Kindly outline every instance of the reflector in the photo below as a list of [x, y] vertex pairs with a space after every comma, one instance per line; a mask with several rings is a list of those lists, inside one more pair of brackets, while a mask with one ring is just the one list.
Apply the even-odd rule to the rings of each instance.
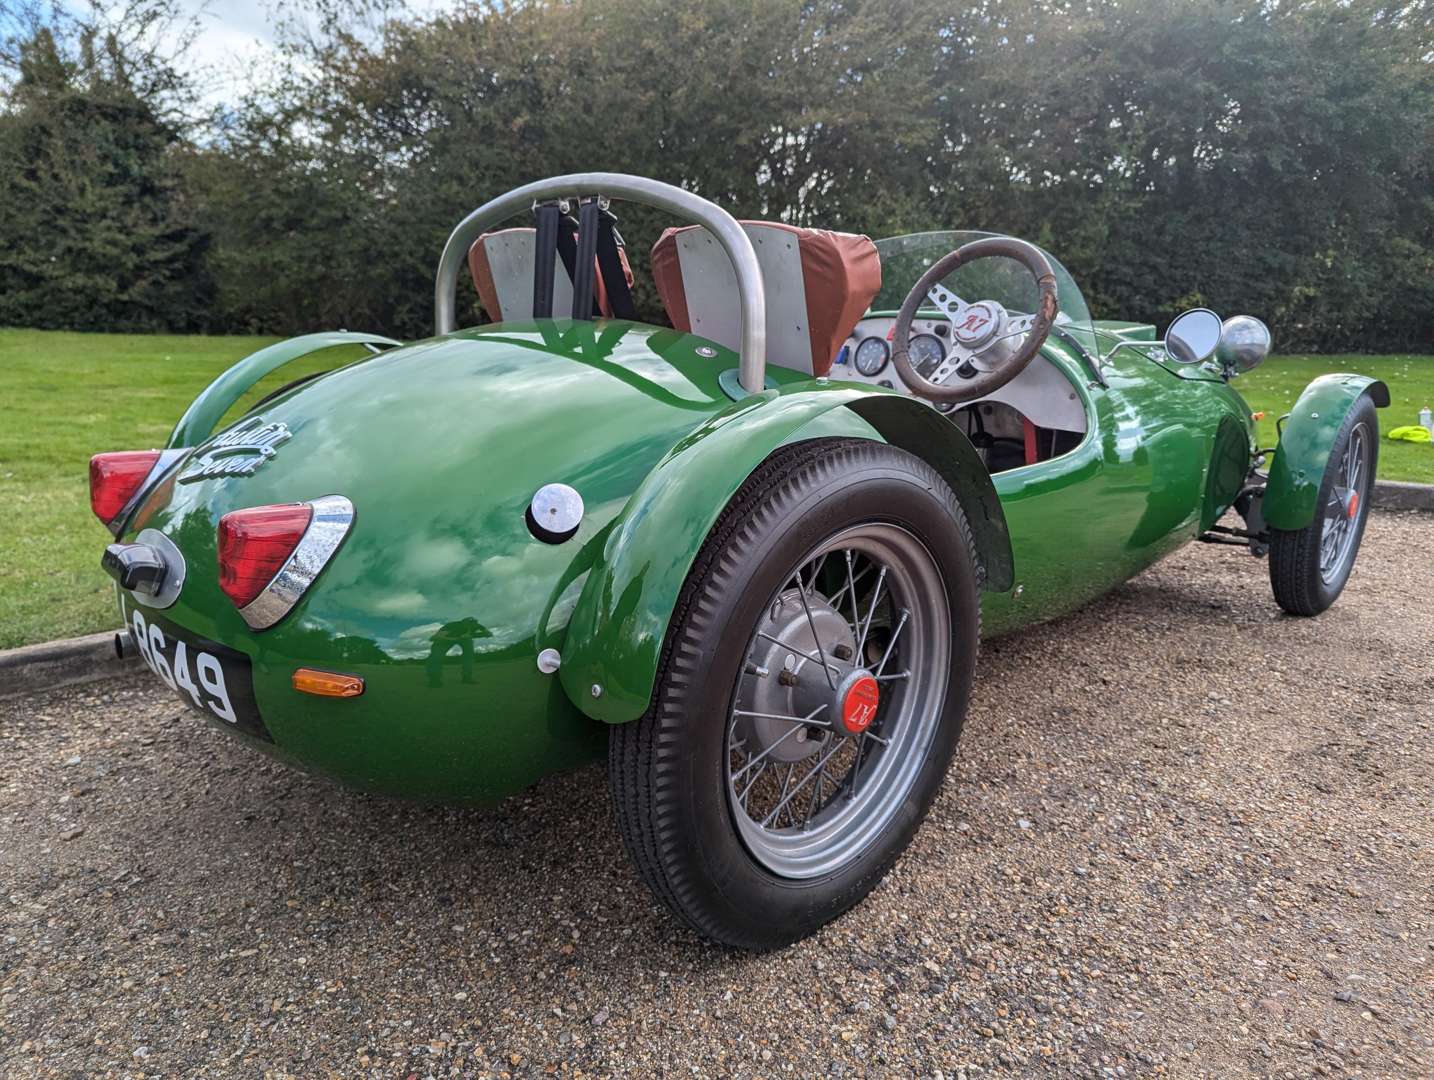
[[113, 521], [133, 496], [161, 456], [161, 451], [106, 452], [91, 457], [89, 468], [91, 508], [98, 518], [107, 525]]
[[298, 691], [318, 696], [349, 698], [360, 696], [364, 689], [364, 680], [357, 676], [323, 671], [310, 668], [298, 668], [292, 676], [292, 687]]
[[249, 508], [224, 514], [218, 525], [219, 586], [237, 607], [243, 608], [256, 598], [276, 575], [305, 534], [312, 516], [312, 507], [305, 502]]

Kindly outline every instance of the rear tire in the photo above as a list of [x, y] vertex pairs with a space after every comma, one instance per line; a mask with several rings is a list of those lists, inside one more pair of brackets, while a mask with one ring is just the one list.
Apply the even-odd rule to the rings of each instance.
[[1334, 441], [1317, 497], [1315, 520], [1303, 529], [1287, 531], [1272, 528], [1269, 569], [1275, 600], [1283, 610], [1293, 615], [1312, 616], [1323, 612], [1335, 602], [1348, 581], [1365, 530], [1378, 454], [1378, 424], [1375, 406], [1369, 395], [1363, 395], [1349, 411]]
[[[828, 439], [793, 444], [771, 455], [733, 498], [702, 548], [684, 586], [662, 651], [652, 705], [640, 719], [611, 730], [609, 768], [617, 822], [640, 875], [671, 910], [697, 931], [727, 945], [760, 951], [801, 939], [856, 904], [881, 881], [925, 817], [953, 757], [967, 705], [979, 638], [978, 570], [969, 525], [952, 491], [935, 471], [911, 454], [869, 440]], [[853, 687], [869, 674], [881, 700], [864, 711]], [[811, 718], [810, 725], [786, 721], [787, 712]], [[836, 772], [841, 760], [855, 764], [856, 772]]]

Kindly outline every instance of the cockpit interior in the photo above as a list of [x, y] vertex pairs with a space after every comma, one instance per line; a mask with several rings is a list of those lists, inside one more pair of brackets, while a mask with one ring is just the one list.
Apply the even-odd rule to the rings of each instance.
[[[743, 221], [762, 268], [766, 294], [767, 362], [815, 376], [879, 385], [918, 397], [893, 361], [893, 341], [901, 299], [935, 261], [965, 243], [990, 234], [951, 231], [904, 235], [875, 243], [864, 236], [765, 222]], [[615, 228], [597, 229], [594, 253], [576, 251], [577, 222], [563, 217], [545, 224], [557, 237], [541, 237], [545, 225], [484, 233], [473, 244], [467, 257], [483, 310], [495, 321], [522, 321], [546, 314], [567, 314], [577, 292], [591, 299], [592, 317], [635, 318], [631, 292], [633, 273]], [[932, 289], [933, 303], [918, 310], [906, 343], [910, 365], [923, 380], [955, 384], [995, 368], [1031, 322], [1036, 303], [1033, 279], [1015, 260], [984, 259], [958, 270]], [[1033, 465], [1067, 453], [1079, 446], [1089, 426], [1085, 400], [1063, 367], [1041, 354], [995, 392], [968, 402], [931, 404], [964, 431], [992, 473]], [[651, 269], [659, 298], [673, 327], [735, 349], [741, 332], [736, 276], [722, 247], [700, 226], [666, 229], [651, 250]], [[1089, 311], [1069, 274], [1047, 255], [1056, 271], [1059, 302], [1057, 326], [1073, 331], [1090, 325]], [[545, 278], [536, 265], [545, 250], [552, 265], [552, 288], [545, 297], [533, 284]], [[592, 257], [592, 274], [580, 272]]]

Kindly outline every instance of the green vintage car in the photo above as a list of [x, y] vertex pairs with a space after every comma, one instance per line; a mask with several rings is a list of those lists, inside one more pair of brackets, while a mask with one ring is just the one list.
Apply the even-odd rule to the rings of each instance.
[[[1228, 543], [1268, 557], [1275, 602], [1296, 615], [1323, 611], [1344, 588], [1366, 524], [1384, 385], [1352, 374], [1315, 379], [1283, 424], [1278, 447], [1263, 449], [1232, 378], [1264, 359], [1270, 338], [1259, 320], [1196, 310], [1178, 317], [1161, 340], [1152, 326], [1093, 320], [1077, 284], [1052, 256], [1013, 237], [938, 231], [883, 240], [772, 223], [740, 222], [696, 194], [639, 177], [593, 172], [534, 182], [489, 202], [457, 225], [438, 262], [435, 336], [411, 344], [340, 330], [271, 345], [224, 372], [184, 413], [164, 450], [98, 455], [91, 464], [93, 509], [117, 539], [104, 552], [127, 630], [123, 638], [191, 706], [256, 749], [367, 790], [433, 799], [493, 800], [606, 753], [617, 823], [641, 877], [700, 933], [736, 946], [767, 949], [802, 937], [863, 899], [907, 845], [942, 784], [965, 717], [980, 640], [1070, 612], [1194, 539]], [[681, 217], [652, 247], [651, 272], [670, 327], [636, 320], [630, 268], [609, 199], [635, 201]], [[300, 355], [358, 342], [374, 355], [282, 388], [222, 431], [216, 423], [257, 380]], [[466, 267], [491, 323], [457, 330], [458, 288]]]

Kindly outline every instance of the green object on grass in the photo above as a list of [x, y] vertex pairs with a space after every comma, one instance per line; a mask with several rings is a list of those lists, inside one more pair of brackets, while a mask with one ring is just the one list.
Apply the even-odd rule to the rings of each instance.
[[1405, 441], [1413, 443], [1423, 443], [1428, 444], [1434, 441], [1434, 437], [1429, 430], [1419, 425], [1408, 425], [1395, 428], [1389, 431], [1388, 435], [1389, 439]]

